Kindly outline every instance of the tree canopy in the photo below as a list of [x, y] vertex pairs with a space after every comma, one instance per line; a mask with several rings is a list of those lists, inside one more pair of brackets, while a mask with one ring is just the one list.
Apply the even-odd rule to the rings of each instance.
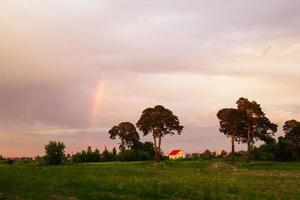
[[218, 111], [217, 116], [219, 120], [220, 126], [219, 130], [223, 133], [228, 137], [231, 137], [234, 132], [235, 132], [235, 141], [240, 142], [245, 139], [246, 125], [246, 115], [241, 111], [237, 109], [233, 108], [225, 108]]
[[141, 116], [136, 125], [143, 134], [145, 136], [149, 134], [152, 134], [154, 140], [155, 154], [156, 161], [158, 162], [160, 161], [161, 147], [161, 138], [165, 136], [166, 135], [170, 135], [181, 134], [183, 127], [180, 123], [178, 117], [174, 115], [172, 111], [160, 105], [158, 105], [152, 108], [148, 108], [143, 111]]
[[45, 146], [45, 151], [46, 155], [45, 158], [48, 163], [53, 165], [57, 165], [62, 164], [63, 161], [65, 157], [65, 153], [64, 151], [65, 147], [64, 143], [57, 141], [48, 141], [50, 142], [46, 145]]
[[111, 128], [108, 132], [110, 134], [110, 138], [112, 139], [116, 139], [118, 137], [121, 141], [119, 148], [122, 151], [126, 150], [124, 149], [129, 149], [136, 143], [140, 140], [139, 135], [135, 127], [132, 123], [128, 122], [123, 122], [118, 125]]
[[232, 157], [232, 161], [234, 161], [235, 148], [234, 143], [235, 141], [239, 142], [241, 141], [245, 141], [245, 135], [247, 134], [247, 130], [246, 117], [245, 113], [240, 110], [232, 108], [225, 108], [218, 111], [217, 116], [219, 120], [220, 126], [219, 130], [223, 133], [228, 137], [231, 137], [232, 149], [231, 155]]
[[257, 102], [253, 101], [250, 101], [246, 98], [242, 97], [236, 102], [237, 104], [238, 110], [243, 111], [246, 116], [247, 132], [247, 138], [244, 138], [247, 140], [248, 150], [248, 154], [247, 161], [250, 161], [251, 157], [251, 149], [256, 139], [257, 140], [266, 140], [270, 139], [270, 136], [273, 136], [277, 130], [277, 125], [273, 123], [267, 118], [265, 113], [263, 112], [261, 107]]
[[300, 122], [297, 121], [293, 119], [294, 120], [289, 120], [284, 123], [283, 130], [285, 134], [285, 141], [289, 144], [293, 146], [295, 148], [299, 150], [300, 150]]

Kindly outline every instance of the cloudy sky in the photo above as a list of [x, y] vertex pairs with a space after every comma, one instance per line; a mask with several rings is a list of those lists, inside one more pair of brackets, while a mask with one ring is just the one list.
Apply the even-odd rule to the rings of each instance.
[[179, 148], [189, 152], [198, 152], [208, 148], [212, 150], [230, 149], [230, 141], [218, 131], [218, 122], [216, 116], [218, 109], [225, 107], [234, 107], [237, 99], [243, 96], [260, 103], [270, 119], [281, 126], [285, 120], [293, 118], [300, 120], [300, 11], [300, 0], [249, 0], [245, 1], [233, 0], [224, 1], [210, 0], [191, 0], [187, 1], [167, 0], [67, 0], [31, 1], [1, 0], [0, 5], [0, 154], [8, 156], [28, 156], [43, 155], [43, 146], [50, 140], [61, 140], [67, 145], [67, 153], [84, 149], [89, 145], [100, 148], [117, 146], [116, 141], [110, 141], [107, 132], [112, 126], [124, 121], [136, 122], [145, 108], [160, 104], [170, 109], [178, 116], [185, 128], [181, 136], [166, 137], [163, 141], [163, 149], [166, 153], [172, 149]]

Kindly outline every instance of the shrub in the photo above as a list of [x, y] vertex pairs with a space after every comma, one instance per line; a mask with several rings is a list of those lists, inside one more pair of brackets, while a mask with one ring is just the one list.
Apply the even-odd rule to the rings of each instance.
[[148, 152], [140, 150], [126, 150], [122, 152], [119, 155], [119, 160], [124, 161], [139, 161], [152, 160], [153, 158], [153, 156]]
[[254, 147], [252, 153], [252, 158], [255, 160], [266, 161], [270, 161], [275, 159], [274, 152], [272, 149], [268, 149], [266, 145], [261, 145], [261, 146], [257, 148], [258, 147]]
[[14, 164], [15, 161], [11, 159], [7, 159], [9, 160], [6, 160], [6, 163], [10, 165]]

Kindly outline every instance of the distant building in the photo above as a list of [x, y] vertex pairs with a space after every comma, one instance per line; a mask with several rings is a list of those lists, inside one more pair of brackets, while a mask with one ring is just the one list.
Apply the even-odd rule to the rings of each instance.
[[185, 158], [189, 156], [190, 155], [185, 153], [181, 150], [174, 150], [168, 155], [169, 159], [174, 159], [172, 160], [177, 159], [181, 159]]

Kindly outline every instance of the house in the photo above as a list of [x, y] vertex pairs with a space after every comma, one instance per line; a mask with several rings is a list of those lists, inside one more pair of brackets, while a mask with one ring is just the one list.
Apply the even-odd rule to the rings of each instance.
[[174, 150], [168, 155], [169, 159], [182, 159], [188, 157], [188, 154], [185, 153], [181, 150]]

